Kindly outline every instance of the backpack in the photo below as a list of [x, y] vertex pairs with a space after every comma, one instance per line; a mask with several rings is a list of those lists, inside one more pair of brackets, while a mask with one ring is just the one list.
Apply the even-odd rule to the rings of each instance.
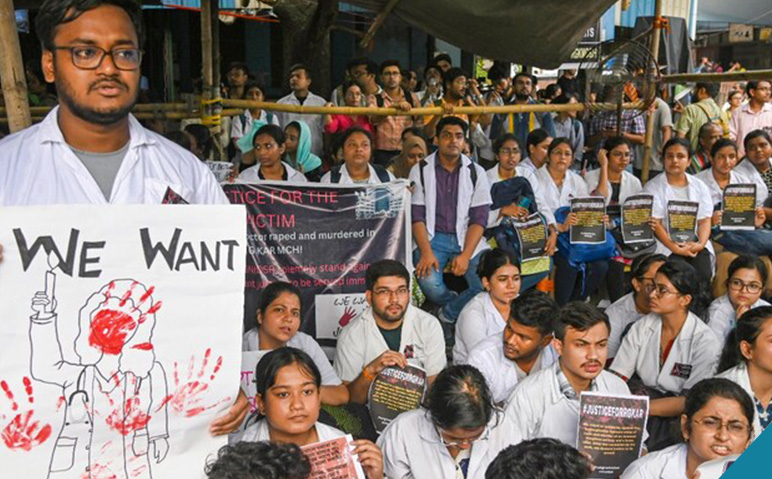
[[[381, 183], [387, 183], [391, 181], [391, 179], [387, 170], [379, 165], [371, 164], [375, 171]], [[341, 168], [344, 164], [339, 164], [330, 169], [330, 177], [331, 183], [336, 184], [340, 183], [341, 177]]]
[[[526, 178], [520, 177], [514, 177], [494, 184], [491, 189], [491, 195], [493, 202], [491, 209], [497, 209], [515, 202], [528, 204], [527, 208], [530, 214], [537, 212], [535, 196], [531, 184]], [[498, 247], [513, 254], [520, 260], [520, 242], [515, 228], [510, 218], [504, 218], [499, 225], [485, 231], [485, 237], [488, 239], [494, 238]]]
[[717, 117], [712, 117], [706, 108], [698, 102], [695, 105], [700, 108], [707, 117], [709, 122], [716, 124], [722, 129], [724, 137], [728, 137], [730, 132], [729, 123], [722, 117], [720, 113]]
[[[570, 231], [558, 234], [558, 248], [560, 252], [569, 262], [573, 267], [579, 267], [584, 263], [610, 259], [616, 255], [616, 242], [613, 235], [607, 230], [605, 232], [605, 242], [601, 244], [571, 244], [570, 239]], [[556, 222], [563, 223], [570, 212], [570, 207], [561, 207], [556, 210], [554, 215]]]

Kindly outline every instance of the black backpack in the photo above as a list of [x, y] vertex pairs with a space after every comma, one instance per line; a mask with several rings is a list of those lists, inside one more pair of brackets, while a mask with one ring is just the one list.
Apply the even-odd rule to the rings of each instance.
[[[371, 164], [375, 171], [381, 183], [387, 183], [391, 181], [391, 179], [387, 170], [379, 165]], [[330, 169], [330, 177], [331, 183], [336, 184], [340, 183], [341, 177], [341, 169], [344, 164], [339, 164]]]

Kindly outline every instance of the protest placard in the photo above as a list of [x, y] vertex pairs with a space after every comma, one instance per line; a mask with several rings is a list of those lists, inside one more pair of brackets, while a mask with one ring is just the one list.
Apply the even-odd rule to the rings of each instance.
[[756, 184], [730, 184], [725, 187], [723, 194], [723, 203], [721, 225], [721, 230], [755, 230]]
[[353, 440], [351, 434], [335, 439], [311, 444], [301, 448], [311, 464], [312, 470], [307, 479], [366, 479], [360, 463], [352, 454], [352, 448], [350, 444]]
[[605, 212], [605, 199], [600, 197], [571, 198], [571, 213], [575, 214], [577, 218], [577, 224], [570, 226], [570, 240], [571, 244], [600, 244], [604, 243], [606, 239], [605, 232], [605, 225], [603, 219]]
[[538, 213], [534, 213], [526, 218], [524, 222], [512, 221], [511, 224], [516, 232], [520, 246], [520, 250], [521, 274], [525, 275], [540, 273], [549, 270], [550, 266], [549, 257], [545, 254], [545, 250], [548, 236], [546, 221], [542, 215]]
[[621, 227], [622, 237], [625, 244], [631, 244], [648, 242], [654, 239], [653, 231], [649, 223], [652, 214], [653, 200], [653, 196], [649, 195], [635, 195], [627, 198], [622, 207], [621, 219], [622, 217]]
[[669, 201], [667, 207], [667, 225], [668, 233], [672, 241], [679, 243], [697, 241], [696, 226], [697, 228], [697, 216], [699, 208], [699, 203], [686, 201]]
[[368, 406], [376, 431], [380, 434], [400, 413], [419, 408], [426, 389], [426, 372], [421, 368], [410, 365], [404, 368], [392, 367], [384, 368], [371, 383], [368, 396]]

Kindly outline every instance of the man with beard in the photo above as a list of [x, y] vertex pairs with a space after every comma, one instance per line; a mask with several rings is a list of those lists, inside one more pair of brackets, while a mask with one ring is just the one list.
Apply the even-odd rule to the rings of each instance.
[[[41, 7], [36, 19], [36, 29], [42, 44], [42, 67], [46, 82], [55, 82], [61, 103], [38, 124], [8, 137], [0, 142], [0, 206], [75, 204], [150, 204], [173, 203], [228, 204], [227, 198], [209, 169], [191, 153], [161, 136], [142, 127], [130, 112], [136, 102], [140, 79], [142, 25], [140, 5], [132, 0], [48, 0]], [[248, 412], [248, 402], [243, 392], [226, 415], [213, 422], [209, 430], [214, 434], [234, 432]]]
[[[519, 141], [524, 146], [527, 142], [528, 134], [534, 130], [540, 128], [545, 129], [552, 138], [556, 137], [551, 113], [532, 113], [515, 113], [495, 115], [490, 129], [490, 138], [494, 139], [506, 133], [513, 133]], [[509, 99], [505, 99], [505, 103], [518, 105], [537, 104], [538, 102], [532, 98], [534, 79], [530, 74], [521, 71], [513, 79], [514, 96]], [[492, 98], [491, 102], [495, 102], [495, 93]]]
[[569, 445], [575, 445], [577, 440], [579, 416], [579, 397], [582, 392], [594, 392], [613, 395], [629, 395], [630, 391], [623, 379], [603, 369], [607, 356], [607, 347], [609, 332], [609, 320], [605, 313], [586, 303], [575, 302], [565, 305], [557, 316], [554, 326], [553, 346], [560, 357], [555, 364], [528, 377], [516, 387], [508, 402], [505, 414], [514, 417], [514, 429], [525, 440], [546, 437], [560, 440]]
[[556, 302], [545, 293], [535, 290], [528, 290], [512, 301], [509, 318], [503, 333], [490, 336], [481, 342], [473, 349], [468, 358], [468, 364], [477, 368], [486, 378], [495, 402], [500, 405], [507, 400], [517, 384], [531, 374], [551, 366], [557, 358], [556, 352], [550, 345], [553, 339], [552, 320], [560, 312]]
[[370, 384], [383, 369], [390, 366], [404, 367], [410, 364], [420, 367], [426, 371], [428, 384], [432, 383], [435, 377], [446, 365], [445, 348], [442, 331], [436, 318], [410, 305], [410, 275], [404, 265], [394, 260], [383, 260], [371, 264], [366, 273], [366, 299], [370, 307], [345, 327], [338, 338], [334, 364], [336, 372], [349, 389], [351, 402], [366, 404]]

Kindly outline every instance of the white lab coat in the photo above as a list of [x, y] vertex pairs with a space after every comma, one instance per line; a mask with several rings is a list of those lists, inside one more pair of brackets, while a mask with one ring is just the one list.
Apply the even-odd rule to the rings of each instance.
[[680, 395], [685, 391], [691, 389], [698, 381], [714, 376], [721, 352], [722, 346], [713, 331], [697, 316], [689, 312], [683, 327], [675, 339], [667, 359], [662, 367], [659, 366], [662, 319], [658, 314], [651, 313], [638, 320], [630, 329], [616, 355], [610, 369], [623, 377], [630, 378], [636, 372], [647, 387], [653, 388], [665, 393]]
[[[531, 375], [516, 386], [505, 409], [505, 416], [513, 418], [514, 434], [524, 440], [546, 437], [559, 440], [573, 447], [577, 446], [579, 415], [579, 401], [566, 398], [561, 392], [557, 376], [557, 369], [561, 366], [558, 360], [554, 365]], [[594, 380], [598, 392], [614, 395], [629, 395], [630, 391], [627, 385], [622, 379], [607, 371], [603, 370]]]
[[[711, 201], [714, 206], [723, 201], [723, 191], [716, 181], [711, 167], [696, 174], [695, 177], [703, 182], [707, 186], [711, 196]], [[755, 182], [739, 172], [735, 169], [730, 172], [730, 179], [729, 184], [755, 184]], [[765, 198], [761, 196], [757, 185], [756, 200], [756, 207], [762, 206]]]
[[[303, 121], [310, 127], [312, 140], [311, 152], [319, 157], [323, 157], [323, 139], [324, 129], [323, 116], [316, 114], [305, 114], [282, 112], [277, 112], [281, 125], [284, 129], [290, 123], [294, 121]], [[310, 92], [302, 104], [304, 107], [317, 107], [326, 105], [327, 101], [323, 98]], [[301, 106], [300, 102], [297, 98], [294, 93], [290, 94], [278, 100], [278, 104]]]
[[[337, 375], [328, 359], [321, 347], [314, 338], [303, 332], [298, 332], [287, 342], [286, 346], [300, 349], [309, 355], [319, 369], [322, 376], [322, 385], [327, 386], [336, 386], [342, 384], [342, 382]], [[243, 338], [242, 351], [259, 351], [259, 331], [256, 327], [246, 332]]]
[[[260, 165], [258, 164], [244, 170], [238, 177], [239, 180], [247, 182], [278, 181], [276, 180], [264, 180], [259, 177]], [[301, 173], [290, 166], [289, 164], [282, 162], [284, 168], [287, 176], [286, 181], [291, 182], [305, 183], [308, 182], [307, 178]]]
[[634, 292], [631, 292], [610, 305], [605, 311], [610, 320], [610, 333], [608, 343], [608, 358], [614, 358], [621, 345], [623, 334], [628, 327], [644, 315], [637, 311], [634, 298]]
[[[455, 461], [441, 442], [441, 438], [428, 412], [424, 409], [418, 409], [400, 414], [385, 430], [376, 443], [382, 448], [384, 459], [384, 475], [390, 479], [456, 479]], [[494, 417], [489, 425], [490, 434], [487, 439], [476, 441], [471, 449], [467, 479], [484, 479], [488, 466], [502, 449], [522, 441], [509, 424], [508, 418], [498, 418]]]
[[[756, 397], [751, 385], [746, 361], [742, 361], [741, 363], [734, 367], [717, 375], [716, 377], [728, 379], [742, 387], [753, 400]], [[753, 422], [754, 434], [754, 439], [758, 437], [764, 430], [761, 425], [757, 408], [754, 406], [754, 418]]]
[[[264, 418], [248, 427], [241, 438], [241, 441], [250, 442], [271, 441], [268, 421]], [[346, 436], [346, 433], [331, 426], [318, 422], [314, 425], [320, 442], [331, 440]]]
[[[652, 217], [662, 220], [667, 229], [667, 208], [669, 201], [678, 200], [672, 188], [667, 181], [667, 175], [663, 173], [650, 180], [645, 186], [643, 192], [653, 195]], [[686, 174], [687, 181], [688, 201], [699, 203], [697, 217], [697, 221], [712, 217], [713, 211], [713, 205], [710, 192], [705, 183], [697, 179], [692, 175]], [[658, 240], [656, 253], [668, 256], [673, 252]], [[711, 241], [707, 241], [706, 248], [713, 258], [715, 254]]]
[[[352, 382], [359, 376], [365, 366], [389, 349], [373, 317], [372, 310], [369, 308], [343, 328], [338, 338], [335, 354], [334, 366], [339, 378], [345, 382]], [[427, 376], [436, 376], [446, 366], [445, 343], [441, 327], [437, 318], [409, 304], [404, 317], [401, 333], [400, 350], [407, 358], [409, 364], [420, 367], [426, 371]]]
[[[337, 184], [342, 184], [352, 185], [356, 183], [352, 180], [345, 165], [342, 165], [340, 169], [340, 180]], [[369, 172], [369, 178], [365, 184], [381, 184], [381, 181], [377, 173], [372, 165], [368, 164]], [[330, 171], [324, 174], [320, 180], [320, 183], [327, 184], [332, 183], [331, 178], [332, 172]], [[387, 171], [390, 181], [395, 181], [395, 177], [391, 172]]]
[[553, 214], [559, 207], [570, 207], [570, 202], [572, 198], [587, 197], [591, 195], [584, 180], [577, 174], [570, 170], [566, 171], [566, 175], [563, 184], [562, 189], [559, 190], [546, 167], [535, 170], [535, 176], [540, 185], [545, 199], [545, 210], [549, 210]]
[[110, 200], [106, 200], [96, 181], [65, 141], [57, 121], [58, 107], [55, 107], [42, 122], [0, 140], [0, 206], [50, 205], [55, 204], [161, 204], [169, 189], [191, 204], [228, 204], [228, 200], [213, 174], [206, 165], [189, 152], [158, 134], [144, 128], [129, 114], [130, 145], [114, 182]]
[[[471, 208], [486, 205], [491, 206], [490, 187], [485, 170], [479, 165], [473, 162], [466, 156], [462, 154], [459, 176], [457, 213], [456, 224], [456, 235], [459, 246], [463, 249], [469, 224], [469, 212]], [[426, 227], [430, 241], [434, 237], [437, 197], [435, 171], [436, 152], [425, 158], [426, 165], [423, 169], [423, 183], [421, 173], [421, 163], [414, 165], [410, 172], [409, 179], [416, 186], [412, 196], [412, 205], [425, 206], [426, 212]], [[484, 238], [481, 238], [473, 253], [472, 258], [484, 250], [489, 248]], [[477, 170], [477, 183], [473, 186], [469, 164]]]
[[[724, 295], [714, 300], [710, 305], [708, 312], [708, 325], [714, 332], [722, 344], [735, 326], [736, 312], [727, 294]], [[762, 299], [758, 299], [750, 308], [753, 309], [763, 306], [769, 306], [771, 304]]]
[[[475, 367], [483, 374], [494, 398], [494, 402], [498, 404], [506, 402], [521, 379], [528, 376], [518, 368], [515, 362], [504, 355], [503, 342], [503, 331], [486, 338], [475, 346], [467, 358], [467, 364]], [[534, 374], [553, 365], [559, 357], [553, 347], [550, 345], [541, 351], [529, 374]]]
[[[548, 225], [555, 223], [553, 212], [546, 208], [544, 194], [540, 185], [533, 173], [535, 169], [523, 167], [520, 163], [515, 169], [515, 177], [521, 177], [526, 179], [529, 183], [533, 191], [537, 210], [544, 215]], [[489, 214], [488, 229], [499, 225], [502, 218], [499, 216], [500, 208], [492, 209]], [[486, 172], [491, 188], [496, 183], [504, 180], [498, 176], [498, 164]]]
[[[643, 188], [639, 179], [627, 171], [623, 171], [620, 183], [619, 204], [623, 204], [628, 197], [641, 193]], [[595, 191], [599, 184], [601, 169], [596, 169], [586, 173], [584, 179], [590, 192]], [[608, 196], [605, 198], [607, 206], [611, 200], [612, 188], [611, 183], [607, 181]]]
[[504, 329], [507, 321], [495, 307], [489, 292], [485, 291], [480, 293], [467, 303], [460, 313], [455, 327], [455, 345], [453, 349], [453, 364], [466, 364], [469, 355], [475, 346], [490, 335], [501, 333]]
[[656, 452], [651, 453], [644, 456], [633, 462], [624, 472], [619, 479], [687, 479], [687, 467], [688, 445], [684, 443], [681, 443]]
[[[768, 188], [761, 175], [753, 164], [747, 158], [736, 165], [733, 171], [741, 175], [757, 185], [757, 199], [760, 199], [763, 203], [768, 197], [770, 193]], [[772, 158], [768, 161], [772, 167]]]
[[529, 157], [526, 157], [517, 165], [527, 170], [531, 173], [535, 173], [537, 169], [535, 165]]

